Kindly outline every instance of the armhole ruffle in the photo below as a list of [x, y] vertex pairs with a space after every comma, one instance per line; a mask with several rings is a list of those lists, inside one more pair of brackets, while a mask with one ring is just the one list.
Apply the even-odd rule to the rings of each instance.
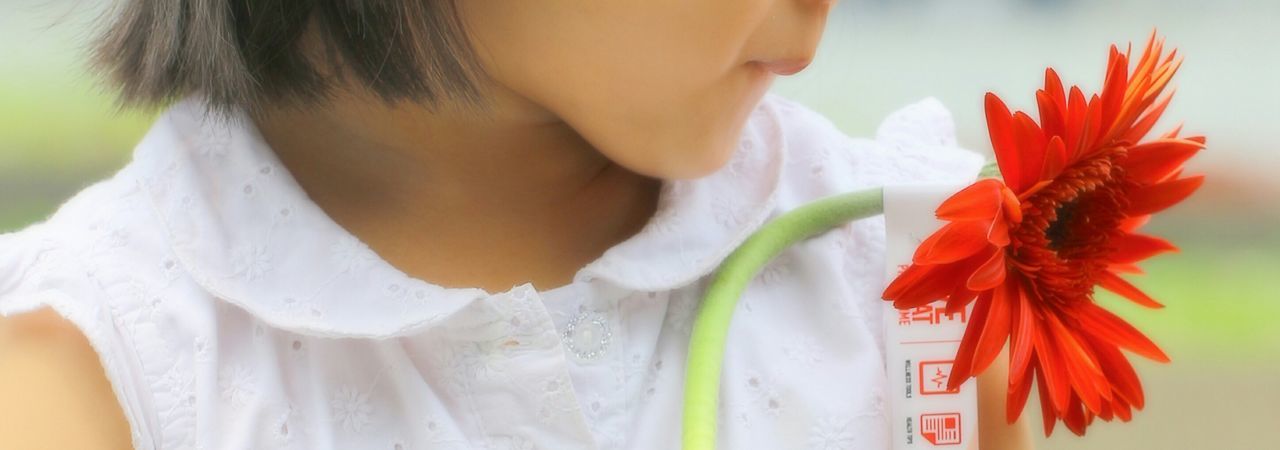
[[889, 149], [901, 162], [895, 165], [899, 173], [891, 175], [893, 183], [933, 182], [973, 180], [981, 169], [985, 159], [982, 155], [962, 147], [958, 143], [955, 123], [949, 110], [937, 98], [929, 97], [893, 111], [878, 127], [875, 140]]
[[62, 291], [35, 287], [35, 280], [43, 279], [42, 256], [46, 250], [20, 241], [15, 233], [0, 236], [0, 267], [4, 267], [0, 281], [0, 316], [6, 317], [34, 311], [46, 306], [77, 327], [97, 354], [119, 405], [129, 424], [133, 448], [140, 450], [154, 450], [156, 446], [154, 420], [145, 412], [153, 410], [150, 402], [153, 397], [145, 388], [146, 384], [141, 362], [128, 336], [122, 332], [122, 325], [106, 305], [80, 300]]

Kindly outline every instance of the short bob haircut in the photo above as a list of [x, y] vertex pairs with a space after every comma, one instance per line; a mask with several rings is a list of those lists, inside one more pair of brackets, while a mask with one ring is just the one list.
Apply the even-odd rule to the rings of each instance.
[[[118, 107], [160, 108], [188, 94], [199, 93], [207, 97], [211, 109], [224, 114], [240, 106], [257, 113], [272, 104], [311, 104], [328, 99], [335, 82], [353, 76], [353, 84], [366, 87], [388, 104], [408, 100], [434, 108], [447, 99], [482, 109], [484, 102], [475, 82], [482, 73], [453, 0], [121, 0], [118, 9], [112, 12], [92, 47], [92, 66], [118, 94]], [[315, 26], [318, 51], [308, 51], [301, 44], [309, 26]]]

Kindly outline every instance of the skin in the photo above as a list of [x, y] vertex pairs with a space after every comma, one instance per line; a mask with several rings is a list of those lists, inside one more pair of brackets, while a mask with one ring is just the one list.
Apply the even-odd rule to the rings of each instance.
[[527, 281], [542, 290], [568, 284], [576, 271], [639, 230], [655, 212], [661, 179], [696, 178], [716, 170], [730, 158], [748, 114], [776, 77], [769, 68], [811, 62], [832, 4], [813, 0], [661, 0], [627, 1], [544, 0], [536, 2], [477, 0], [460, 2], [463, 19], [488, 77], [480, 84], [493, 107], [491, 115], [470, 115], [448, 107], [436, 113], [416, 104], [388, 107], [358, 86], [347, 86], [336, 101], [319, 109], [273, 111], [256, 120], [264, 136], [305, 190], [329, 215], [402, 271], [444, 286], [475, 286], [497, 293]]
[[[304, 190], [331, 218], [405, 273], [446, 286], [474, 286], [498, 293], [525, 281], [544, 291], [570, 282], [575, 272], [639, 230], [654, 213], [662, 179], [700, 178], [727, 163], [751, 109], [778, 75], [792, 73], [812, 61], [833, 1], [814, 0], [544, 0], [536, 1], [471, 0], [461, 2], [462, 16], [488, 75], [481, 85], [494, 109], [483, 117], [447, 107], [435, 112], [414, 104], [386, 105], [358, 86], [345, 86], [331, 103], [301, 110], [276, 109], [254, 118], [263, 136]], [[40, 398], [39, 402], [0, 402], [1, 448], [127, 449], [129, 431], [92, 348], [74, 326], [47, 310], [0, 320], [0, 398]], [[979, 379], [982, 448], [1015, 450], [1032, 448], [1025, 421], [1004, 426], [1003, 394], [1007, 375], [991, 369]], [[77, 433], [58, 432], [68, 419], [87, 426]]]

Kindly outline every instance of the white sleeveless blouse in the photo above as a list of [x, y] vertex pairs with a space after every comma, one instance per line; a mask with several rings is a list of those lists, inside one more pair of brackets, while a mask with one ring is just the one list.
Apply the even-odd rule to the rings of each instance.
[[[437, 285], [402, 273], [325, 215], [309, 198], [243, 115], [230, 122], [204, 118], [197, 98], [184, 99], [160, 116], [121, 171], [80, 191], [46, 220], [0, 238], [0, 315], [13, 315], [48, 305], [80, 328], [98, 353], [139, 449], [679, 449], [685, 361], [693, 314], [718, 264], [765, 221], [817, 198], [868, 187], [925, 181], [961, 181], [975, 178], [984, 158], [957, 146], [949, 113], [933, 98], [910, 105], [886, 118], [874, 139], [850, 138], [819, 113], [769, 92], [751, 114], [732, 160], [709, 177], [664, 182], [658, 211], [644, 229], [579, 270], [571, 284], [543, 292], [526, 283], [501, 292]], [[755, 278], [736, 307], [723, 368], [719, 446], [730, 449], [886, 449], [889, 445], [884, 393], [886, 382], [881, 326], [884, 250], [882, 217], [843, 226], [787, 249]]]

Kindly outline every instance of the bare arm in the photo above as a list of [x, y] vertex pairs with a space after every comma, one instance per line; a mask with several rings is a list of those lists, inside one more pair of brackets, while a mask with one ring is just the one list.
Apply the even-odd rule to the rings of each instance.
[[130, 429], [96, 353], [80, 330], [48, 307], [11, 317], [0, 317], [0, 449], [61, 449], [114, 450], [132, 448]]
[[1008, 348], [1002, 352], [985, 372], [978, 376], [979, 447], [970, 446], [971, 450], [1034, 450], [1029, 423], [1031, 415], [1040, 411], [1036, 405], [1028, 405], [1014, 424], [1006, 424], [1006, 396], [1008, 380]]

